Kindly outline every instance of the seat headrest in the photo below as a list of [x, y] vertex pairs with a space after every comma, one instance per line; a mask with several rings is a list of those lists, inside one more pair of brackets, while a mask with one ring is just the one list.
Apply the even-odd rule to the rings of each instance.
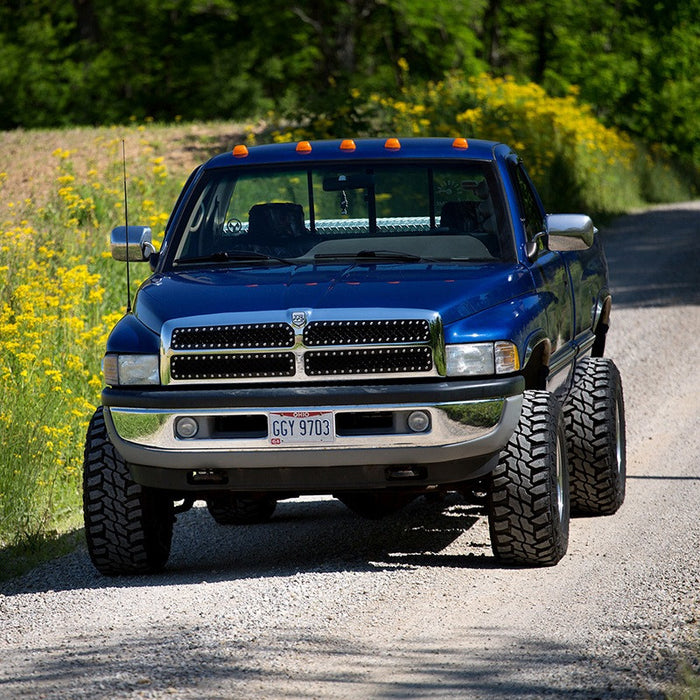
[[453, 231], [468, 233], [476, 229], [478, 220], [476, 209], [478, 203], [469, 201], [448, 201], [442, 207], [440, 219], [440, 228], [448, 228]]
[[297, 238], [303, 236], [306, 231], [305, 226], [303, 209], [301, 205], [293, 203], [266, 203], [253, 206], [249, 212], [249, 234], [258, 242], [268, 241], [273, 243], [286, 238]]

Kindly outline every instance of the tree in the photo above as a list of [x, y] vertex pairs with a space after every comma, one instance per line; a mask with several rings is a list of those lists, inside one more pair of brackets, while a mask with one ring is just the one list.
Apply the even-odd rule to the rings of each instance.
[[465, 78], [485, 70], [542, 84], [550, 94], [564, 95], [573, 85], [606, 123], [621, 127], [647, 140], [667, 143], [672, 152], [700, 160], [700, 86], [695, 72], [700, 59], [700, 0], [666, 0], [652, 3], [641, 0], [456, 0], [436, 4], [433, 0], [126, 0], [74, 0], [58, 3], [47, 0], [6, 0], [0, 7], [0, 128], [122, 122], [133, 116], [170, 120], [178, 115], [185, 119], [245, 119], [273, 110], [293, 117], [305, 111], [333, 115], [342, 130], [344, 116], [371, 93], [394, 94], [409, 82], [414, 86], [440, 80], [448, 73], [461, 72]]

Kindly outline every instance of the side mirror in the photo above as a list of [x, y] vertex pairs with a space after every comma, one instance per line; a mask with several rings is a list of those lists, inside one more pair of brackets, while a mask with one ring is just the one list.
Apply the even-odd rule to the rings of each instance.
[[[149, 260], [152, 254], [156, 252], [152, 242], [152, 233], [150, 227], [142, 226], [128, 226], [128, 260], [131, 262], [144, 262]], [[127, 230], [125, 226], [118, 226], [112, 230], [110, 241], [112, 256], [115, 260], [122, 261], [127, 261]]]
[[594, 237], [597, 232], [590, 217], [582, 214], [551, 214], [547, 216], [548, 236], [548, 242], [550, 250], [565, 252], [575, 250], [584, 250], [593, 245]]

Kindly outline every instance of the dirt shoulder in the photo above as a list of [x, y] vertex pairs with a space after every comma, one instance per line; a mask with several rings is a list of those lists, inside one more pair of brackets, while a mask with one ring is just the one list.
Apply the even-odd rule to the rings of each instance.
[[58, 130], [29, 130], [0, 131], [0, 172], [7, 174], [0, 186], [0, 202], [21, 202], [28, 198], [40, 204], [45, 204], [54, 185], [57, 161], [54, 153], [57, 149], [70, 150], [77, 177], [84, 177], [91, 167], [103, 172], [112, 157], [106, 145], [115, 139], [125, 141], [127, 158], [135, 156], [144, 145], [152, 145], [156, 156], [163, 156], [170, 172], [184, 178], [195, 166], [213, 155], [228, 150], [245, 139], [248, 132], [261, 130], [262, 126], [248, 126], [236, 123], [200, 123], [164, 126], [153, 124], [93, 128], [89, 127]]

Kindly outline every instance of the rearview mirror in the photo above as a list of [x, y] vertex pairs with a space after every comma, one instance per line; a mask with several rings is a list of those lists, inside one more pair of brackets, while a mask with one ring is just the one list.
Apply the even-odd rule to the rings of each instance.
[[353, 174], [342, 174], [323, 177], [323, 191], [344, 191], [368, 188], [374, 186], [375, 182], [374, 174], [355, 173]]
[[595, 235], [597, 231], [590, 217], [582, 214], [551, 214], [547, 216], [548, 240], [548, 246], [550, 250], [559, 251], [584, 250], [593, 245]]

